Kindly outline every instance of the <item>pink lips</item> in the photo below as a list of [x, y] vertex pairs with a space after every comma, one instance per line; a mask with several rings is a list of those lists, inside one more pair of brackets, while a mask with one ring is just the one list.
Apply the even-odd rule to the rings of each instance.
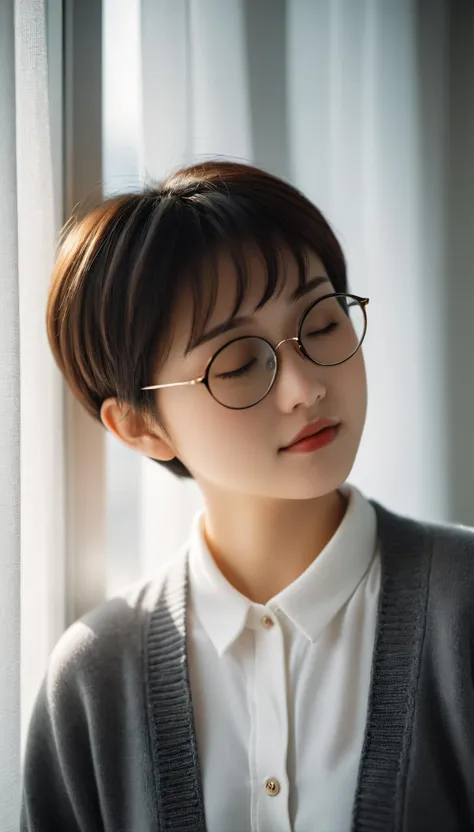
[[311, 436], [302, 439], [282, 451], [287, 454], [296, 453], [302, 453], [315, 451], [334, 441], [338, 434], [339, 430], [339, 425], [324, 428]]

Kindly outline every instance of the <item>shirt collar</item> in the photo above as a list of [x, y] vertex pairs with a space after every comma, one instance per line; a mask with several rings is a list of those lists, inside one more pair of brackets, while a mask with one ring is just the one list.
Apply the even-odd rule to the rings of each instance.
[[249, 610], [252, 605], [251, 601], [232, 586], [219, 569], [209, 551], [202, 529], [204, 511], [200, 510], [194, 517], [191, 529], [189, 555], [189, 577], [190, 597], [193, 609], [214, 645], [219, 655], [223, 654], [245, 627]]
[[372, 505], [354, 485], [345, 484], [338, 489], [349, 498], [344, 518], [329, 542], [302, 575], [264, 606], [253, 603], [230, 584], [218, 568], [206, 544], [202, 530], [203, 510], [197, 512], [193, 519], [190, 536], [189, 563], [190, 596], [194, 611], [220, 655], [235, 641], [246, 626], [251, 626], [266, 611], [281, 612], [289, 618], [311, 642], [315, 642], [333, 618], [350, 598], [371, 564], [376, 550], [376, 513]]
[[352, 595], [368, 570], [376, 553], [377, 524], [375, 508], [354, 485], [344, 485], [339, 490], [349, 498], [345, 516], [331, 539], [302, 575], [280, 593], [268, 602], [267, 606], [276, 611], [281, 610], [306, 635], [311, 642], [315, 642]]

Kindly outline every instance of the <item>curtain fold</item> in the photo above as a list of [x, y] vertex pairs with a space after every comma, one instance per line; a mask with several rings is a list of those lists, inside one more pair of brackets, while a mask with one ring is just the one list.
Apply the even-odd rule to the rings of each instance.
[[0, 655], [2, 683], [0, 687], [0, 829], [4, 832], [17, 831], [22, 754], [31, 708], [51, 651], [64, 628], [64, 494], [62, 382], [50, 352], [45, 331], [45, 305], [54, 257], [55, 235], [45, 32], [45, 8], [43, 0], [5, 0], [0, 5], [0, 54], [3, 60], [0, 75], [0, 271], [0, 541]]
[[23, 748], [30, 711], [51, 651], [64, 628], [65, 570], [65, 500], [63, 384], [47, 342], [45, 318], [47, 296], [54, 260], [56, 230], [55, 226], [49, 107], [45, 4], [44, 0], [15, 0], [15, 60], [17, 198], [18, 206], [18, 272], [20, 328], [21, 386], [21, 704]]
[[0, 573], [0, 736], [0, 828], [6, 832], [14, 832], [18, 827], [20, 746], [20, 353], [17, 225], [17, 180], [16, 182], [14, 6], [12, 1], [0, 3], [0, 112], [2, 116], [2, 128], [0, 132]]

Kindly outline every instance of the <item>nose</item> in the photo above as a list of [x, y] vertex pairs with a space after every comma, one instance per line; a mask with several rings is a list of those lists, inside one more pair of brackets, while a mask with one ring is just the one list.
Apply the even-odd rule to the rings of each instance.
[[278, 371], [274, 386], [274, 393], [278, 407], [284, 412], [290, 412], [300, 405], [309, 408], [319, 399], [323, 399], [326, 395], [326, 387], [323, 380], [323, 374], [327, 369], [312, 362], [301, 350], [298, 343], [298, 339], [295, 337], [282, 340], [274, 349], [278, 350], [285, 342], [292, 342], [285, 350], [281, 350], [278, 354]]

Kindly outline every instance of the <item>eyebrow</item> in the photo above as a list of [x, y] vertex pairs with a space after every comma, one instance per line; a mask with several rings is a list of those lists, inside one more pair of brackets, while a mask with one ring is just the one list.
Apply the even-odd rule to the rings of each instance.
[[[221, 323], [212, 328], [208, 332], [203, 334], [193, 342], [185, 352], [186, 355], [193, 350], [227, 332], [252, 322], [253, 318], [249, 316], [237, 316]], [[331, 282], [327, 276], [316, 276], [294, 291], [290, 297], [290, 303], [294, 303], [307, 295], [322, 284]]]

